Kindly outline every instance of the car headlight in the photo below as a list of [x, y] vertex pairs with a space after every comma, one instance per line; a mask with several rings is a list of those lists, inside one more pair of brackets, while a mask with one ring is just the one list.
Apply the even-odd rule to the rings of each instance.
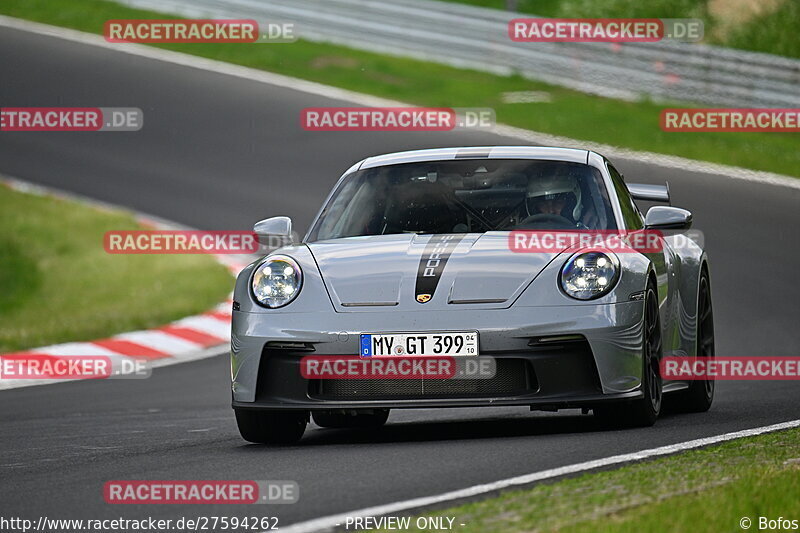
[[582, 300], [589, 300], [598, 298], [610, 291], [619, 277], [619, 260], [614, 254], [593, 251], [578, 253], [569, 258], [561, 270], [560, 279], [561, 288], [568, 296]]
[[278, 308], [291, 302], [300, 291], [302, 283], [302, 272], [296, 261], [290, 257], [282, 255], [275, 255], [268, 258], [254, 269], [251, 284], [253, 296], [258, 303], [269, 308]]

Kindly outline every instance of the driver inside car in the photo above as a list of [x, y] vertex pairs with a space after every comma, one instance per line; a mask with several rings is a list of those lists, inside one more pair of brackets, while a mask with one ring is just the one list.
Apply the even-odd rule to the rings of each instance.
[[582, 208], [580, 187], [576, 178], [569, 174], [563, 173], [554, 175], [547, 175], [530, 179], [527, 188], [525, 206], [525, 216], [520, 225], [532, 229], [557, 229], [586, 228], [581, 222]]

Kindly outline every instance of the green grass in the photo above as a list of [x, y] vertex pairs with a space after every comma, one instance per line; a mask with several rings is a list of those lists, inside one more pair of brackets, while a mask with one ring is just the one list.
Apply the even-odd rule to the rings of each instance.
[[[662, 153], [796, 176], [800, 176], [800, 153], [797, 133], [664, 133], [659, 126], [659, 114], [664, 105], [648, 102], [627, 102], [594, 96], [525, 79], [518, 75], [501, 76], [409, 59], [386, 56], [332, 45], [299, 41], [291, 44], [168, 44], [161, 47], [319, 82], [334, 86], [420, 105], [459, 107], [491, 107], [495, 109], [498, 122], [536, 131], [635, 149]], [[100, 34], [105, 20], [113, 18], [168, 18], [169, 15], [133, 9], [102, 0], [72, 0], [55, 4], [46, 0], [5, 0], [0, 6], [0, 13]], [[503, 92], [530, 91], [547, 91], [552, 97], [552, 103], [508, 104], [502, 101]]]
[[614, 470], [589, 474], [527, 489], [506, 492], [494, 498], [424, 514], [419, 516], [455, 516], [456, 531], [467, 533], [516, 532], [603, 533], [640, 533], [670, 531], [676, 532], [713, 533], [742, 531], [738, 523], [743, 516], [752, 519], [751, 530], [758, 531], [759, 516], [774, 519], [779, 517], [800, 518], [800, 431], [796, 429], [726, 443], [665, 458], [635, 464]]
[[734, 29], [723, 41], [726, 45], [737, 48], [787, 56], [796, 58], [800, 58], [800, 3], [796, 0], [787, 0], [775, 11], [755, 18]]
[[0, 328], [0, 353], [9, 352], [62, 342], [97, 339], [121, 332], [158, 326], [183, 317], [205, 311], [224, 300], [234, 284], [226, 268], [218, 264], [213, 257], [204, 255], [110, 255], [104, 251], [103, 238], [106, 231], [142, 229], [128, 213], [113, 212], [54, 197], [25, 194], [0, 185]]

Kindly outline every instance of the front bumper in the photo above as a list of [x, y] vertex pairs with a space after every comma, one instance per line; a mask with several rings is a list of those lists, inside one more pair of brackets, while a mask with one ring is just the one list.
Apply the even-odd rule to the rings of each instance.
[[[367, 313], [316, 312], [312, 313], [233, 313], [231, 352], [233, 407], [261, 409], [307, 409], [406, 408], [523, 405], [559, 408], [588, 406], [604, 401], [631, 399], [641, 396], [642, 302], [572, 306], [512, 307], [508, 309], [400, 312], [383, 310]], [[423, 382], [419, 380], [329, 380], [307, 380], [300, 375], [300, 359], [305, 355], [353, 355], [358, 353], [360, 332], [399, 331], [448, 331], [478, 330], [480, 356], [493, 356], [497, 362], [497, 377], [489, 380]], [[575, 340], [547, 339], [566, 335], [581, 336]]]

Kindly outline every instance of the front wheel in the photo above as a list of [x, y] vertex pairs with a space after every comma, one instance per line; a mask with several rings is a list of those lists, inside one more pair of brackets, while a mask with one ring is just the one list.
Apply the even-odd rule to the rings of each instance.
[[298, 442], [305, 431], [308, 419], [308, 412], [278, 411], [266, 411], [243, 409], [235, 409], [235, 415], [239, 431], [242, 437], [249, 442], [263, 444], [292, 444]]
[[[709, 276], [704, 270], [701, 275], [699, 283], [698, 298], [696, 344], [696, 357], [714, 358], [714, 329]], [[669, 403], [674, 406], [677, 411], [698, 413], [708, 411], [713, 402], [715, 390], [715, 382], [713, 378], [706, 380], [693, 380], [688, 389], [678, 392], [669, 398]]]
[[661, 411], [663, 392], [659, 365], [662, 351], [662, 341], [658, 303], [656, 292], [654, 286], [650, 285], [646, 291], [644, 304], [643, 341], [643, 356], [642, 383], [643, 397], [633, 401], [599, 406], [594, 409], [594, 414], [605, 422], [618, 426], [629, 427], [648, 427], [653, 425], [657, 419]]

